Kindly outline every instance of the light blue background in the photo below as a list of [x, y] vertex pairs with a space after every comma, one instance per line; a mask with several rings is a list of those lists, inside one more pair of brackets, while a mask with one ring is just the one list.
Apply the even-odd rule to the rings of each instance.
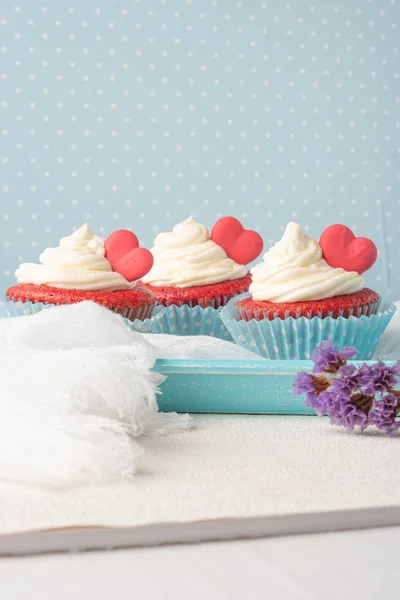
[[21, 260], [37, 260], [39, 252], [87, 220], [96, 234], [106, 234], [117, 228], [132, 228], [149, 247], [157, 231], [167, 230], [192, 213], [210, 227], [221, 214], [233, 214], [263, 234], [267, 245], [278, 239], [288, 220], [299, 220], [316, 238], [329, 223], [343, 222], [376, 241], [381, 253], [378, 262], [366, 279], [370, 285], [396, 299], [400, 298], [399, 259], [399, 120], [399, 25], [400, 5], [396, 0], [311, 1], [207, 0], [57, 0], [3, 0], [0, 4], [0, 87], [1, 117], [0, 288], [14, 284], [13, 272]]

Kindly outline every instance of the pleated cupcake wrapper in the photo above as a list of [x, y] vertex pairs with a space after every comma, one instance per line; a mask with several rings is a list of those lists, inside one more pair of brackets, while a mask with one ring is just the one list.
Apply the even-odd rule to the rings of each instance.
[[156, 333], [159, 323], [163, 317], [163, 311], [162, 307], [157, 306], [153, 310], [151, 317], [148, 317], [142, 320], [138, 319], [131, 321], [125, 320], [130, 328], [134, 331], [141, 333]]
[[159, 322], [154, 333], [161, 333], [184, 336], [195, 335], [204, 335], [219, 338], [228, 341], [232, 341], [232, 337], [220, 319], [220, 315], [222, 308], [215, 308], [211, 306], [204, 308], [200, 306], [196, 306], [192, 307], [188, 305], [176, 306], [178, 305], [170, 305], [163, 308], [163, 317]]
[[[125, 323], [134, 331], [142, 333], [154, 333], [157, 328], [160, 321], [163, 317], [164, 312], [162, 307], [157, 307], [151, 312], [151, 306], [128, 309], [109, 309], [124, 318]], [[11, 318], [31, 315], [57, 306], [54, 304], [50, 304], [16, 301], [9, 300], [5, 297], [0, 297], [0, 318]], [[151, 317], [145, 316], [151, 313]]]
[[120, 315], [126, 319], [132, 322], [139, 320], [143, 321], [150, 318], [153, 312], [154, 304], [142, 307], [134, 307], [126, 308], [110, 309], [115, 313]]
[[366, 360], [371, 358], [383, 333], [388, 325], [396, 309], [390, 302], [380, 301], [376, 314], [367, 316], [368, 311], [365, 307], [360, 311], [362, 316], [354, 316], [333, 318], [329, 316], [324, 318], [316, 317], [309, 318], [305, 317], [267, 320], [257, 320], [248, 314], [242, 315], [237, 303], [241, 300], [250, 296], [247, 292], [230, 301], [221, 311], [221, 319], [237, 344], [268, 359], [295, 360], [302, 360], [309, 359], [314, 348], [321, 342], [329, 338], [339, 347], [348, 346], [355, 346], [358, 351], [356, 358], [360, 360]]

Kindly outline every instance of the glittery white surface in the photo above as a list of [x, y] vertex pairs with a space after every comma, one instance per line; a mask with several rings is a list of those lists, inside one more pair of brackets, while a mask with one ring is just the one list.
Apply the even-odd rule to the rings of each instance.
[[243, 416], [208, 416], [195, 417], [196, 429], [162, 438], [148, 438], [144, 442], [147, 450], [137, 477], [129, 484], [84, 488], [61, 492], [40, 491], [3, 484], [0, 488], [0, 532], [78, 525], [103, 525], [130, 526], [160, 522], [187, 521], [227, 517], [265, 515], [386, 506], [400, 504], [400, 438], [388, 438], [373, 434], [355, 435], [330, 426], [328, 422], [313, 417]]

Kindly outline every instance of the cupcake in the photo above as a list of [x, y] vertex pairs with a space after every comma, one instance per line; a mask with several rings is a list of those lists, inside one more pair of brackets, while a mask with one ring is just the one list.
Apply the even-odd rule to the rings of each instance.
[[382, 301], [378, 293], [366, 287], [362, 273], [373, 265], [378, 254], [374, 243], [365, 238], [356, 238], [348, 228], [342, 225], [330, 226], [321, 236], [320, 243], [303, 233], [301, 226], [296, 223], [289, 223], [281, 240], [264, 255], [263, 261], [251, 269], [252, 281], [247, 295], [234, 299], [223, 311], [221, 317], [236, 342], [269, 359], [308, 359], [316, 345], [325, 339], [330, 338], [341, 346], [355, 346], [358, 350], [357, 358], [366, 359], [371, 357], [380, 337], [394, 313], [394, 306]]
[[[150, 252], [139, 248], [142, 260], [140, 266], [132, 259], [130, 273], [125, 261], [123, 265], [130, 279], [128, 279], [106, 258], [105, 240], [92, 234], [87, 223], [71, 235], [62, 239], [58, 247], [46, 249], [40, 256], [39, 264], [22, 263], [16, 272], [17, 284], [6, 291], [6, 299], [14, 303], [11, 311], [13, 315], [31, 313], [50, 305], [74, 304], [83, 301], [93, 301], [121, 315], [132, 322], [137, 320], [144, 321], [151, 317], [155, 304], [155, 298], [151, 292], [137, 286], [133, 278], [138, 279], [150, 269], [153, 261]], [[115, 246], [115, 239], [130, 237], [138, 245], [137, 238], [130, 232], [116, 232], [106, 241]]]
[[249, 289], [251, 277], [245, 262], [253, 260], [261, 253], [263, 246], [262, 238], [255, 232], [244, 230], [240, 222], [232, 217], [225, 217], [216, 223], [210, 236], [207, 228], [190, 217], [184, 221], [176, 225], [171, 232], [159, 234], [155, 239], [154, 246], [151, 250], [154, 258], [153, 267], [142, 280], [143, 286], [154, 294], [158, 302], [166, 308], [166, 318], [164, 322], [164, 331], [180, 335], [213, 335], [227, 339], [229, 336], [219, 319], [219, 311], [231, 299]]

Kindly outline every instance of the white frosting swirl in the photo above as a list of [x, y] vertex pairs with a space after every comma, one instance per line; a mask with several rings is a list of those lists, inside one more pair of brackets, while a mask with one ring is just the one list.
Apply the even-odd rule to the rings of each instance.
[[210, 239], [208, 229], [190, 217], [184, 221], [176, 225], [171, 232], [159, 234], [155, 239], [154, 246], [151, 250], [154, 257], [154, 264], [151, 270], [141, 281], [157, 287], [168, 286], [181, 288], [211, 284], [240, 278], [246, 276], [248, 272], [247, 267], [238, 264], [228, 257], [224, 250]]
[[263, 261], [251, 269], [252, 281], [249, 290], [254, 300], [278, 303], [320, 300], [336, 296], [354, 293], [360, 291], [364, 286], [364, 278], [356, 272], [348, 272], [341, 268], [332, 268], [322, 257], [322, 250], [317, 241], [304, 234], [299, 224], [291, 222], [287, 225], [283, 238], [264, 254]]
[[121, 274], [112, 271], [111, 263], [105, 258], [104, 240], [92, 234], [87, 223], [70, 236], [61, 239], [59, 247], [46, 249], [39, 258], [40, 264], [22, 263], [15, 273], [18, 284], [27, 284], [46, 285], [62, 289], [74, 289], [86, 291], [97, 291], [108, 292], [131, 289], [134, 284], [129, 283]]

